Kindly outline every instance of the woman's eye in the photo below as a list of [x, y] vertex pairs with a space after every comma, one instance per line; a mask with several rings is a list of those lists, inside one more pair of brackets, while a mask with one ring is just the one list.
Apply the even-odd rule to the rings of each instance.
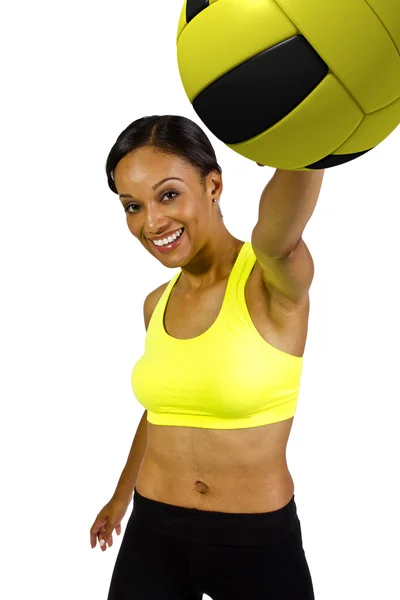
[[[135, 207], [138, 207], [139, 205], [132, 203], [125, 208], [125, 212], [129, 214], [134, 214], [139, 211], [136, 210], [129, 210], [132, 209]], [[175, 197], [179, 195], [179, 193], [175, 192], [165, 192], [167, 193], [163, 194], [162, 198], [171, 194], [175, 194]], [[169, 198], [169, 200], [173, 200], [175, 198]]]
[[174, 192], [167, 192], [162, 196], [165, 197], [167, 195], [171, 194], [175, 194], [176, 196], [179, 195], [178, 193]]

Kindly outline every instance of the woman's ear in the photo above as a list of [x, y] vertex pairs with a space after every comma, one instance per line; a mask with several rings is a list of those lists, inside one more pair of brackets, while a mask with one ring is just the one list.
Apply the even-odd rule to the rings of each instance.
[[210, 173], [208, 177], [207, 186], [211, 198], [215, 195], [220, 196], [222, 195], [223, 187], [222, 175], [216, 170]]

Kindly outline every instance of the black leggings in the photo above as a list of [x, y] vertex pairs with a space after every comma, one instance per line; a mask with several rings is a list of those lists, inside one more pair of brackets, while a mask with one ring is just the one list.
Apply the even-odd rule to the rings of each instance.
[[313, 584], [302, 544], [301, 528], [294, 498], [284, 507], [275, 511], [263, 513], [229, 513], [206, 511], [167, 504], [141, 496], [135, 488], [133, 507], [116, 560], [109, 589], [108, 600], [201, 600], [205, 593], [214, 600], [314, 600]]

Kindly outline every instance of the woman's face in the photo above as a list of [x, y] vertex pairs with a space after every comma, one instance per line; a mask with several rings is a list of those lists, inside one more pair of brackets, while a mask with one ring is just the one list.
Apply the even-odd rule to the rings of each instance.
[[[114, 181], [122, 204], [125, 210], [128, 227], [132, 234], [139, 239], [145, 248], [160, 260], [165, 260], [170, 256], [179, 263], [187, 261], [178, 259], [190, 251], [189, 243], [199, 248], [209, 239], [211, 231], [216, 228], [216, 222], [220, 219], [212, 202], [213, 198], [219, 198], [222, 192], [222, 184], [221, 175], [216, 171], [211, 172], [206, 181], [206, 189], [202, 186], [198, 171], [178, 156], [165, 154], [148, 147], [143, 147], [131, 152], [121, 159], [114, 171]], [[184, 232], [177, 249], [161, 253], [149, 238], [164, 238], [184, 227]]]

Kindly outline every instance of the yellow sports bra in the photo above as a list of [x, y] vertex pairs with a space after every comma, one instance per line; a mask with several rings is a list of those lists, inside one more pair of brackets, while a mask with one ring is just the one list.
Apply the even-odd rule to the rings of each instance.
[[206, 332], [190, 340], [171, 337], [164, 328], [164, 314], [171, 291], [181, 274], [182, 270], [172, 278], [155, 308], [149, 323], [145, 341], [145, 351], [133, 368], [131, 375], [132, 389], [139, 402], [147, 411], [147, 419], [151, 424], [216, 429], [240, 429], [260, 426], [289, 419], [295, 414], [302, 370], [303, 358], [286, 353], [272, 346], [263, 339], [252, 322], [245, 300], [245, 284], [254, 266], [256, 259], [251, 243], [246, 241], [241, 248], [229, 278], [222, 307], [216, 320]]

